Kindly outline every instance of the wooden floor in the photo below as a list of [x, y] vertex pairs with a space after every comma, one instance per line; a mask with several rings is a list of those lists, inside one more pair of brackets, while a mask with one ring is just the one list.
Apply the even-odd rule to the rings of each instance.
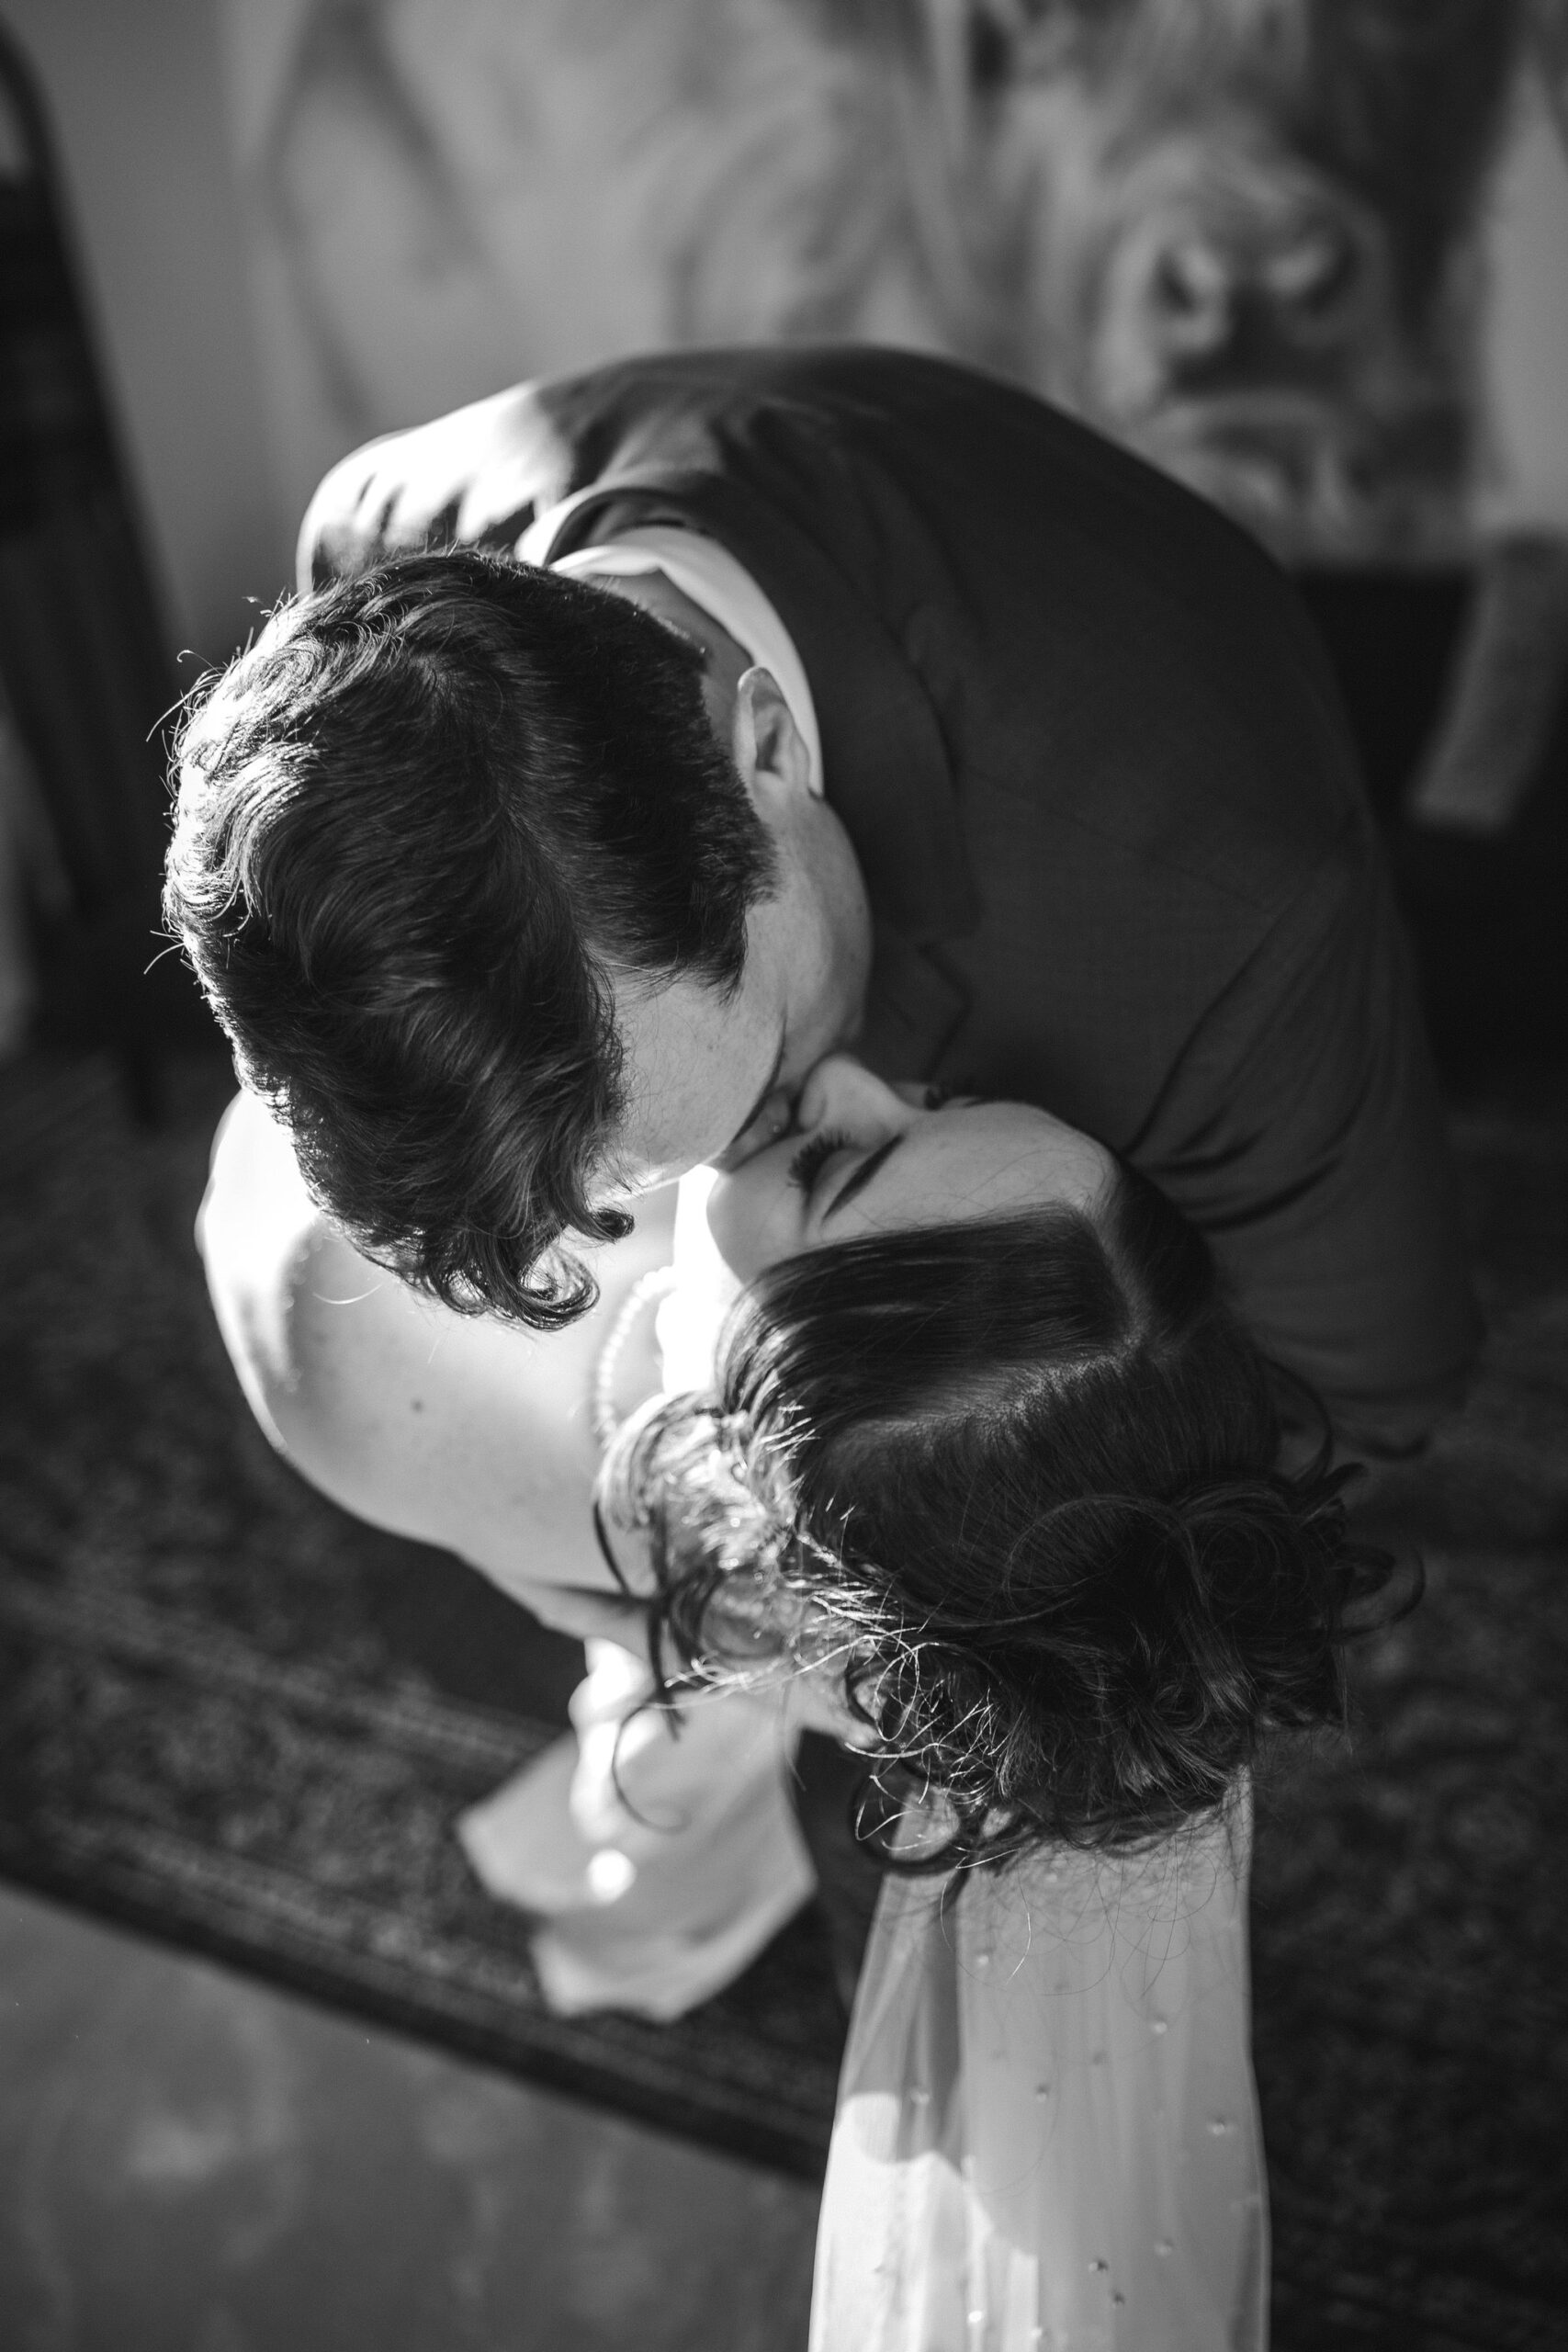
[[0, 1887], [0, 2337], [7, 2352], [804, 2352], [817, 2198], [795, 2183], [344, 2019], [29, 1897]]

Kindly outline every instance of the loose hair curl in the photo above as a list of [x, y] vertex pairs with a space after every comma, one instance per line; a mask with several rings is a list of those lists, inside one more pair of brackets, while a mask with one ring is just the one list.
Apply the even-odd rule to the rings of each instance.
[[922, 1867], [1001, 1858], [1042, 1843], [1129, 1850], [1219, 1811], [1268, 1731], [1342, 1723], [1347, 1704], [1342, 1650], [1389, 1584], [1393, 1561], [1348, 1539], [1343, 1494], [1354, 1467], [1330, 1468], [1327, 1435], [1305, 1470], [1281, 1470], [1278, 1382], [1220, 1295], [1207, 1246], [1149, 1182], [1122, 1168], [1095, 1219], [1066, 1205], [857, 1239], [775, 1265], [751, 1287], [727, 1326], [714, 1393], [667, 1398], [625, 1427], [605, 1460], [600, 1497], [611, 1518], [647, 1531], [657, 1587], [650, 1644], [708, 1679], [751, 1673], [761, 1659], [836, 1664], [851, 1710], [869, 1734], [885, 1828], [912, 1791], [942, 1794], [954, 1834]]

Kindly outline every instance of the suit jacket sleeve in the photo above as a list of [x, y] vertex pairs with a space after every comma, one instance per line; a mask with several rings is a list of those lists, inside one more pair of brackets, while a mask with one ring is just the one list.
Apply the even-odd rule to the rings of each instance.
[[1402, 931], [1381, 871], [1354, 826], [1306, 877], [1247, 960], [1197, 1023], [1131, 1155], [1206, 1231], [1237, 1306], [1269, 1354], [1314, 1385], [1346, 1441], [1371, 1453], [1394, 1454], [1417, 1447], [1438, 1415], [1461, 1396], [1482, 1328], [1470, 1289], [1440, 1113]]

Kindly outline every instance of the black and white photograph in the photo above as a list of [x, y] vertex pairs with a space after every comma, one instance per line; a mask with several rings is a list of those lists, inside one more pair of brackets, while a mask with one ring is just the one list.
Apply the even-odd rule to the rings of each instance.
[[1568, 2309], [1568, 0], [0, 0], [0, 2352], [1562, 2352]]

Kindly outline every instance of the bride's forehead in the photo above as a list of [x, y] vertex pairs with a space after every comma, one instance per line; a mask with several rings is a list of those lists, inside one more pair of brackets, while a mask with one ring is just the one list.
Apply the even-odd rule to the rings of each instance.
[[1090, 1143], [1090, 1139], [1049, 1110], [1009, 1096], [975, 1095], [950, 1099], [942, 1108], [941, 1119], [931, 1122], [932, 1134], [958, 1138], [1010, 1138], [1044, 1148]]
[[955, 1207], [967, 1201], [977, 1210], [1057, 1199], [1085, 1204], [1098, 1193], [1111, 1167], [1111, 1156], [1095, 1141], [1050, 1113], [1034, 1106], [1001, 1099], [973, 1099], [951, 1103], [938, 1115], [917, 1121], [863, 1198], [868, 1220], [877, 1216], [877, 1195], [890, 1211], [904, 1202], [950, 1200]]

